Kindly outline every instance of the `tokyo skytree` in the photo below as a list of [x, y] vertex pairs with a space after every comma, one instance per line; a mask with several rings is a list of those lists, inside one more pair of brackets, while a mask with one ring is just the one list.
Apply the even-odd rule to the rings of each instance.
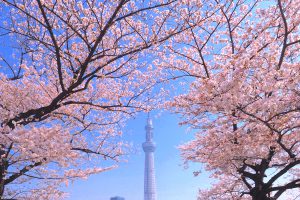
[[144, 200], [156, 200], [156, 186], [155, 177], [154, 158], [154, 153], [156, 145], [155, 144], [153, 140], [153, 126], [152, 121], [148, 113], [147, 124], [145, 127], [146, 133], [146, 142], [143, 143], [143, 149], [145, 153], [145, 162], [144, 181]]

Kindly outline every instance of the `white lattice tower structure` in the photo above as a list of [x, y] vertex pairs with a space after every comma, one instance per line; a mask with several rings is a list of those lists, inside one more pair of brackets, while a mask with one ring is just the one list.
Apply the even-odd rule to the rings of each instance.
[[153, 125], [152, 120], [151, 120], [149, 115], [148, 114], [147, 125], [145, 126], [146, 134], [146, 142], [143, 143], [143, 149], [145, 153], [145, 162], [144, 181], [144, 200], [156, 200], [156, 184], [155, 177], [154, 158], [154, 153], [156, 145], [155, 144], [153, 140]]

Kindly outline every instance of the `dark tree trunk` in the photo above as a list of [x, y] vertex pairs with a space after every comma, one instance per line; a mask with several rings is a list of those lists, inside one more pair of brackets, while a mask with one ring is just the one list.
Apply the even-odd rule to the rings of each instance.
[[2, 200], [4, 192], [5, 179], [5, 175], [7, 168], [7, 161], [5, 157], [6, 152], [2, 149], [4, 149], [2, 144], [1, 146], [0, 144], [0, 200]]
[[250, 192], [250, 194], [252, 198], [252, 200], [275, 200], [271, 197], [270, 197], [269, 193], [265, 190], [263, 186], [259, 187], [257, 187], [253, 188]]
[[[0, 183], [0, 200], [2, 200], [2, 198], [4, 191], [4, 184], [2, 183]], [[1, 182], [2, 182], [2, 181], [1, 180]]]
[[[5, 178], [4, 180], [5, 174], [5, 167], [3, 163], [3, 159], [0, 159], [0, 200], [2, 200], [2, 199], [4, 192], [4, 184]], [[0, 156], [1, 158], [1, 153]]]

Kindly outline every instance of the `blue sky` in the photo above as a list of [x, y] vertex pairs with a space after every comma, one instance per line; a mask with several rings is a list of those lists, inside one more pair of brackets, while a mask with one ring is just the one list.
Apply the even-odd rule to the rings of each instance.
[[[191, 200], [196, 199], [198, 189], [208, 187], [210, 181], [206, 172], [194, 178], [192, 171], [202, 169], [200, 164], [191, 164], [189, 168], [185, 169], [181, 160], [177, 146], [193, 138], [193, 134], [187, 132], [187, 128], [178, 126], [179, 119], [174, 115], [167, 113], [163, 113], [159, 116], [152, 114], [152, 118], [154, 127], [154, 139], [157, 145], [155, 156], [156, 177], [157, 185], [157, 192], [158, 200]], [[70, 194], [68, 200], [108, 200], [114, 196], [121, 196], [128, 200], [143, 200], [144, 156], [141, 146], [145, 139], [145, 132], [144, 127], [146, 123], [146, 114], [139, 114], [136, 118], [129, 121], [125, 130], [124, 139], [133, 143], [136, 152], [129, 155], [127, 163], [120, 163], [120, 168], [89, 177], [89, 179], [81, 181], [77, 181], [68, 186], [67, 190]]]
[[[156, 175], [157, 185], [157, 194], [158, 200], [191, 200], [196, 199], [198, 189], [208, 187], [210, 182], [206, 173], [202, 174], [197, 177], [193, 177], [193, 171], [201, 169], [200, 164], [192, 164], [189, 169], [184, 169], [183, 162], [180, 157], [177, 146], [190, 140], [194, 137], [192, 133], [187, 133], [187, 127], [181, 127], [177, 125], [179, 121], [177, 117], [168, 113], [162, 113], [159, 117], [152, 113], [152, 117], [154, 126], [154, 136], [157, 146], [155, 154]], [[129, 121], [124, 132], [124, 140], [133, 143], [133, 146], [136, 151], [127, 157], [127, 162], [119, 163], [119, 168], [96, 175], [91, 176], [86, 180], [82, 180], [76, 181], [68, 186], [67, 191], [70, 195], [67, 200], [108, 200], [114, 196], [121, 196], [128, 200], [143, 200], [144, 160], [144, 154], [140, 145], [145, 141], [145, 132], [144, 128], [146, 124], [146, 114], [142, 113], [135, 118]], [[11, 54], [13, 49], [7, 48], [2, 53], [12, 61]], [[3, 36], [0, 40], [5, 46], [7, 41]]]

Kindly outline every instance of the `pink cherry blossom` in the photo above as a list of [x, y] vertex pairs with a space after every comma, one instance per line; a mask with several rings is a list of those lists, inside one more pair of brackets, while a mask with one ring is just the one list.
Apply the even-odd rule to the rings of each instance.
[[131, 1], [123, 0], [115, 1], [89, 0], [85, 1], [69, 0], [0, 0], [1, 12], [0, 35], [4, 42], [0, 54], [0, 122], [0, 199], [23, 199], [30, 200], [61, 199], [64, 195], [59, 189], [60, 184], [66, 184], [78, 178], [86, 178], [90, 175], [112, 169], [128, 145], [120, 139], [124, 121], [138, 112], [150, 110], [162, 102], [163, 92], [154, 94], [152, 90], [162, 79], [164, 72], [163, 68], [152, 64], [151, 59], [156, 57], [156, 53], [169, 38], [187, 29], [186, 21], [178, 24], [170, 23], [178, 13], [176, 9], [180, 2], [168, 0]]
[[[191, 83], [186, 94], [177, 96], [173, 102], [168, 104], [183, 116], [183, 124], [187, 124], [198, 130], [194, 140], [180, 147], [183, 157], [186, 161], [203, 163], [205, 167], [217, 181], [209, 190], [201, 190], [198, 198], [202, 200], [215, 199], [251, 199], [255, 200], [286, 199], [293, 199], [299, 195], [300, 178], [299, 173], [300, 160], [299, 107], [300, 98], [299, 77], [300, 67], [299, 57], [300, 42], [299, 37], [300, 9], [298, 0], [250, 1], [238, 1], [211, 1], [214, 8], [206, 10], [207, 16], [201, 23], [190, 29], [182, 35], [176, 35], [165, 48], [166, 56], [162, 57], [161, 65], [174, 71], [180, 69], [181, 73], [174, 73], [174, 78], [185, 77], [191, 77]], [[206, 11], [204, 7], [195, 8], [192, 4], [190, 9]], [[193, 17], [186, 20], [193, 21]]]

